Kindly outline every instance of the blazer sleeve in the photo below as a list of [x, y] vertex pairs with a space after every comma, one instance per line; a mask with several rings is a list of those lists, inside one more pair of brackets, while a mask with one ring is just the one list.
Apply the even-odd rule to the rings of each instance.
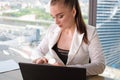
[[91, 61], [91, 63], [87, 62], [89, 63], [85, 64], [80, 65], [82, 64], [71, 65], [67, 65], [67, 66], [72, 67], [79, 67], [86, 68], [87, 72], [87, 75], [97, 75], [103, 72], [105, 68], [105, 60], [103, 54], [102, 48], [96, 31], [95, 28], [93, 32], [92, 30], [92, 34], [89, 35], [89, 42], [88, 47], [89, 57]]

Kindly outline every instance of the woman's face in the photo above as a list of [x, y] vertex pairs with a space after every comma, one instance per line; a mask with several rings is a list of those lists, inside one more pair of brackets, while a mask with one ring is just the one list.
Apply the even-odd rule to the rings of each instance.
[[54, 5], [51, 5], [50, 8], [50, 13], [52, 17], [53, 17], [56, 24], [62, 29], [71, 28], [69, 27], [75, 26], [75, 21], [74, 17], [76, 13], [76, 10], [75, 9], [71, 9], [63, 5], [63, 4], [58, 3]]

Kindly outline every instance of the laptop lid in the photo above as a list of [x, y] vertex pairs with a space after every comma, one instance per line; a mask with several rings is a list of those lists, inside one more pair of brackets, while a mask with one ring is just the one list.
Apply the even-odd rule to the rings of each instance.
[[84, 68], [68, 67], [56, 66], [49, 65], [45, 65], [41, 64], [43, 65], [38, 64], [26, 63], [22, 63], [20, 62], [19, 64], [21, 73], [22, 73], [23, 80], [86, 80], [86, 69]]

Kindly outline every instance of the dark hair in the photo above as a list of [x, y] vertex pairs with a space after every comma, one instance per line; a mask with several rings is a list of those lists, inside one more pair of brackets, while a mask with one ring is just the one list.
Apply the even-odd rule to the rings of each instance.
[[80, 7], [78, 0], [51, 0], [51, 3], [49, 4], [54, 5], [58, 2], [63, 2], [65, 6], [66, 6], [72, 9], [75, 8], [76, 10], [75, 20], [77, 27], [77, 29], [80, 34], [84, 33], [84, 35], [83, 39], [86, 44], [88, 44], [88, 39], [87, 34], [86, 25], [83, 19]]

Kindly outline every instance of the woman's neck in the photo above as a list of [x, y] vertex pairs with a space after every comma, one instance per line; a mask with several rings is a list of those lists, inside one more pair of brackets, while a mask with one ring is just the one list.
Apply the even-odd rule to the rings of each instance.
[[64, 33], [69, 35], [74, 33], [76, 25], [74, 25], [72, 26], [67, 28], [63, 30], [62, 31], [63, 35]]

